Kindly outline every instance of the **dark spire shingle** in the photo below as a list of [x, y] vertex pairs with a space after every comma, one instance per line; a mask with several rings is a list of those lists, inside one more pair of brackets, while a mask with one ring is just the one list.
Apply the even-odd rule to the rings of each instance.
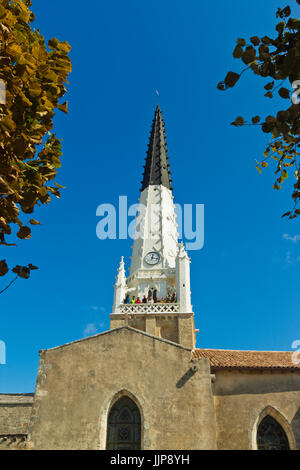
[[141, 192], [150, 185], [162, 185], [172, 190], [168, 158], [167, 147], [164, 122], [159, 105], [157, 105], [153, 121], [148, 148], [144, 173], [143, 178]]

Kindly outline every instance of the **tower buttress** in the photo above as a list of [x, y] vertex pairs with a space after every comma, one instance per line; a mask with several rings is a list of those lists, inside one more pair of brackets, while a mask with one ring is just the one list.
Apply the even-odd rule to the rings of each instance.
[[176, 283], [177, 299], [180, 304], [180, 308], [182, 312], [192, 312], [191, 298], [190, 283], [190, 258], [189, 258], [182, 242], [181, 242], [176, 259]]
[[125, 267], [124, 262], [124, 258], [122, 255], [120, 265], [118, 269], [118, 273], [116, 278], [116, 282], [114, 288], [114, 298], [113, 313], [117, 313], [120, 312], [120, 305], [124, 303], [127, 288], [126, 283]]

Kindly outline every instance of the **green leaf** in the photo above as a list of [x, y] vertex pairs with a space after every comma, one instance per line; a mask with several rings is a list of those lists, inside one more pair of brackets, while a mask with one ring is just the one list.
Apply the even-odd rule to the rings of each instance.
[[260, 117], [258, 116], [256, 116], [252, 118], [252, 123], [254, 124], [258, 124], [256, 123], [260, 122]]
[[63, 186], [55, 182], [54, 181], [54, 185], [58, 188], [62, 189], [66, 189], [66, 186]]
[[288, 89], [284, 88], [280, 88], [278, 92], [278, 93], [281, 97], [285, 99], [289, 99], [290, 97], [290, 93]]
[[272, 42], [272, 41], [268, 36], [264, 36], [261, 40], [263, 43], [264, 44], [271, 44]]
[[18, 232], [17, 233], [18, 238], [23, 239], [27, 239], [31, 238], [31, 230], [30, 228], [26, 226], [22, 226]]
[[5, 260], [1, 260], [0, 263], [0, 276], [4, 276], [9, 270], [9, 269]]
[[68, 114], [68, 105], [67, 101], [62, 104], [58, 104], [57, 107], [60, 110], [66, 114]]
[[253, 45], [258, 46], [260, 43], [260, 38], [257, 36], [253, 36], [255, 37], [251, 37], [250, 39]]
[[231, 71], [226, 75], [225, 80], [225, 85], [228, 87], [233, 87], [239, 79], [240, 77], [240, 75], [234, 72]]
[[266, 123], [270, 124], [271, 123], [276, 123], [276, 118], [274, 116], [270, 115], [268, 117], [267, 115], [266, 122]]
[[291, 8], [288, 6], [286, 7], [282, 10], [283, 15], [286, 17], [290, 16], [291, 14]]
[[285, 27], [285, 23], [286, 22], [283, 21], [279, 22], [276, 26], [276, 28], [275, 28], [278, 33], [281, 34], [283, 31]]
[[284, 122], [288, 120], [289, 116], [289, 115], [288, 111], [279, 111], [277, 114], [277, 120], [280, 122]]
[[240, 116], [236, 118], [234, 122], [231, 123], [232, 125], [237, 126], [242, 126], [244, 123], [245, 122], [243, 117]]
[[244, 52], [242, 58], [243, 62], [247, 65], [254, 61], [255, 61], [256, 57], [256, 50], [252, 47], [254, 46], [248, 46]]
[[270, 90], [274, 87], [274, 83], [276, 82], [273, 81], [269, 83], [264, 86], [264, 87], [266, 90]]
[[30, 270], [29, 268], [25, 266], [21, 266], [17, 265], [16, 267], [11, 270], [18, 275], [18, 276], [22, 278], [27, 279], [30, 277]]
[[[261, 61], [265, 61], [269, 59], [270, 59], [270, 53], [269, 48], [267, 45], [263, 44], [259, 46], [259, 58]], [[268, 66], [268, 71], [269, 69], [269, 63], [264, 62], [263, 67]]]
[[30, 270], [35, 270], [39, 269], [39, 268], [31, 264], [28, 265], [28, 266]]
[[48, 45], [50, 49], [57, 49], [60, 43], [58, 39], [57, 38], [53, 38], [48, 41]]
[[242, 46], [237, 45], [234, 50], [233, 55], [234, 58], [241, 58], [243, 54], [244, 51]]

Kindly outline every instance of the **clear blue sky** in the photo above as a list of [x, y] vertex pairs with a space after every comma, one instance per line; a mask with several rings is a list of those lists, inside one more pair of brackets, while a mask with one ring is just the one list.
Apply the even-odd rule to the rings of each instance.
[[[108, 2], [92, 0], [86, 3], [68, 0], [34, 0], [35, 23], [47, 40], [55, 36], [72, 44], [73, 71], [68, 87], [69, 115], [58, 112], [55, 124], [56, 134], [63, 139], [63, 164], [57, 181], [66, 186], [61, 199], [39, 209], [35, 215], [43, 224], [33, 229], [33, 239], [21, 242], [18, 248], [1, 248], [1, 258], [7, 257], [10, 265], [33, 263], [40, 267], [29, 280], [19, 280], [0, 297], [0, 337], [7, 345], [7, 365], [0, 365], [0, 392], [29, 392], [34, 390], [38, 364], [38, 351], [60, 345], [83, 337], [88, 332], [108, 330], [113, 298], [113, 286], [120, 257], [124, 255], [128, 266], [132, 240], [100, 241], [96, 236], [96, 207], [103, 202], [117, 204], [119, 195], [128, 195], [129, 204], [137, 202], [150, 127], [156, 103], [155, 88], [160, 90], [160, 102], [166, 125], [175, 200], [179, 203], [205, 203], [205, 247], [200, 251], [189, 252], [192, 258], [191, 270], [192, 298], [197, 326], [200, 330], [197, 336], [197, 347], [228, 349], [291, 350], [291, 343], [300, 337], [300, 256], [300, 222], [281, 219], [281, 214], [291, 208], [291, 177], [281, 192], [272, 190], [273, 172], [269, 168], [259, 175], [253, 161], [261, 156], [266, 140], [258, 128], [237, 129], [229, 124], [237, 116], [269, 115], [278, 103], [263, 97], [264, 79], [246, 74], [236, 88], [226, 92], [217, 91], [216, 85], [229, 70], [239, 71], [242, 65], [231, 57], [237, 37], [271, 34], [276, 23], [275, 12], [278, 6], [293, 5], [295, 14], [300, 13], [295, 1], [234, 0], [207, 2], [196, 0], [112, 0]], [[11, 278], [7, 277], [0, 282], [3, 287]]]

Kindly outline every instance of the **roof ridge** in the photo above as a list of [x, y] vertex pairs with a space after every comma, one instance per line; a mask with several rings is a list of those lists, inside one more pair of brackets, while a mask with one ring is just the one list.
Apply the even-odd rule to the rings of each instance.
[[191, 348], [186, 347], [177, 343], [171, 341], [151, 334], [126, 325], [124, 325], [113, 329], [83, 338], [66, 343], [62, 345], [47, 349], [41, 350], [40, 349], [40, 353], [46, 352], [54, 350], [61, 348], [77, 343], [89, 340], [90, 339], [107, 334], [120, 330], [125, 329], [147, 336], [172, 345], [185, 350], [192, 352]]

